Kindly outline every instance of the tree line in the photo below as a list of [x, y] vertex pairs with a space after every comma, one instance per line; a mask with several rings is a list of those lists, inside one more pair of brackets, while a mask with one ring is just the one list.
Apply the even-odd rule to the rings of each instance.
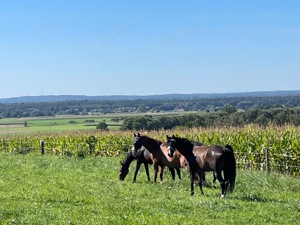
[[269, 124], [279, 125], [280, 126], [286, 124], [292, 124], [298, 126], [300, 125], [300, 109], [281, 108], [279, 109], [251, 109], [243, 111], [237, 111], [233, 106], [225, 105], [223, 109], [218, 112], [211, 113], [207, 113], [202, 115], [193, 113], [184, 115], [164, 116], [155, 117], [149, 116], [143, 116], [129, 117], [125, 119], [121, 128], [123, 130], [150, 130], [171, 129], [177, 127], [186, 127], [190, 128], [197, 127], [213, 127], [228, 126], [241, 127], [247, 124], [257, 124], [261, 126], [265, 126]]
[[70, 114], [77, 115], [85, 115], [89, 114], [94, 115], [110, 113], [150, 112], [183, 111], [195, 111], [218, 112], [226, 105], [232, 106], [239, 110], [257, 109], [261, 110], [265, 110], [273, 108], [294, 108], [300, 106], [300, 96], [275, 96], [273, 97], [233, 97], [182, 99], [166, 99], [162, 100], [156, 99], [150, 99], [144, 100], [140, 99], [134, 100], [102, 100], [92, 101], [88, 100], [72, 101], [50, 102], [22, 103], [10, 103], [0, 104], [0, 118], [9, 118], [28, 117], [45, 116], [66, 115]]

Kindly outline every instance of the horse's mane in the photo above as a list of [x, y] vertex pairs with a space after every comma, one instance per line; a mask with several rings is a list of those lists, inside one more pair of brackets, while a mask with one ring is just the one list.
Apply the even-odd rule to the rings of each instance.
[[142, 135], [144, 136], [140, 136], [151, 141], [156, 142], [160, 145], [163, 143], [162, 141], [149, 137], [145, 135]]
[[123, 159], [121, 163], [126, 165], [131, 163], [135, 158], [132, 154], [132, 151], [128, 151], [130, 152], [127, 152], [125, 158]]
[[193, 145], [194, 145], [194, 143], [186, 138], [176, 137], [174, 137], [175, 141], [176, 139], [182, 141], [183, 143], [187, 143]]

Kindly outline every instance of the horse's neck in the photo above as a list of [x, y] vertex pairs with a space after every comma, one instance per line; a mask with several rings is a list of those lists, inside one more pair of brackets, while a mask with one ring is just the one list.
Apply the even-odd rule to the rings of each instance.
[[153, 154], [157, 153], [158, 150], [160, 150], [160, 146], [162, 143], [163, 142], [147, 137], [143, 137], [142, 141], [142, 145], [151, 153]]
[[179, 145], [177, 147], [180, 153], [186, 157], [192, 155], [193, 155], [193, 147], [194, 147], [192, 143], [187, 142], [185, 143], [179, 143]]
[[134, 156], [133, 156], [131, 151], [127, 153], [126, 157], [123, 161], [123, 164], [129, 167], [132, 161], [135, 159]]
[[196, 163], [197, 164], [196, 158], [193, 152], [193, 144], [189, 144], [185, 145], [182, 144], [177, 147], [179, 152], [184, 156], [189, 163], [190, 164], [192, 165]]

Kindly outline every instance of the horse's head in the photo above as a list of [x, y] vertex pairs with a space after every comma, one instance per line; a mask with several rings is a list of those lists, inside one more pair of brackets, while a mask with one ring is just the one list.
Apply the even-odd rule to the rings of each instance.
[[139, 133], [137, 134], [134, 133], [134, 136], [132, 150], [132, 154], [135, 158], [137, 156], [137, 152], [142, 146], [142, 139], [140, 134]]
[[123, 163], [121, 161], [120, 165], [121, 163], [119, 173], [119, 180], [123, 181], [129, 172], [129, 168]]
[[168, 151], [168, 155], [169, 157], [173, 157], [174, 153], [176, 149], [176, 142], [174, 134], [172, 137], [169, 137], [167, 134], [166, 136], [166, 144]]

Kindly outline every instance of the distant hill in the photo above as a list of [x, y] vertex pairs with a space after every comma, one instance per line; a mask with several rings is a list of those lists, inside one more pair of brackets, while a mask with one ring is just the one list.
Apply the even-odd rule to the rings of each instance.
[[194, 94], [173, 94], [151, 95], [119, 95], [97, 96], [75, 95], [54, 95], [32, 96], [24, 96], [20, 97], [4, 98], [0, 99], [0, 103], [17, 103], [40, 102], [55, 102], [68, 101], [99, 100], [132, 100], [141, 99], [145, 100], [150, 99], [164, 100], [171, 99], [185, 99], [208, 98], [221, 98], [244, 97], [263, 97], [286, 96], [300, 96], [300, 90], [293, 90], [291, 91], [271, 91], [249, 92], [225, 93], [216, 93], [208, 94], [204, 93]]

